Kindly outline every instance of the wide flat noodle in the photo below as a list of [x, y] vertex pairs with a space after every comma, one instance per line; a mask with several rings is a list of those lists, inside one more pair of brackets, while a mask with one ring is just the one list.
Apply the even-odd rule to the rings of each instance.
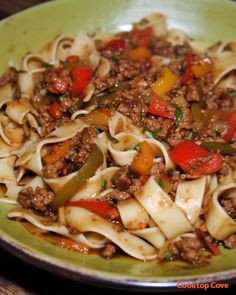
[[236, 223], [227, 213], [222, 207], [219, 201], [219, 197], [222, 196], [232, 199], [236, 203], [236, 186], [235, 182], [230, 184], [227, 184], [219, 187], [214, 191], [213, 195], [208, 204], [207, 211], [205, 215], [206, 225], [208, 230], [212, 237], [218, 240], [223, 240], [232, 234], [236, 232]]
[[191, 225], [183, 213], [178, 206], [174, 203], [169, 195], [165, 193], [157, 183], [152, 175], [142, 189], [134, 194], [137, 199], [149, 214], [168, 239], [171, 239], [183, 233], [190, 232], [193, 230]]
[[183, 210], [191, 224], [194, 224], [198, 218], [200, 214], [201, 210], [206, 187], [206, 177], [201, 178], [195, 180], [180, 182], [179, 184], [176, 192], [175, 203]]
[[166, 239], [163, 233], [161, 232], [159, 228], [155, 226], [155, 227], [146, 228], [144, 229], [132, 230], [131, 232], [136, 235], [152, 244], [152, 245], [158, 249], [162, 248], [164, 245], [166, 241]]
[[[34, 172], [39, 175], [42, 175], [42, 170], [43, 166], [41, 156], [41, 150], [43, 146], [47, 144], [52, 143], [62, 142], [71, 138], [74, 136], [83, 129], [87, 125], [83, 122], [80, 120], [76, 120], [78, 121], [71, 122], [59, 127], [51, 133], [44, 139], [39, 142], [36, 147], [32, 145], [32, 149], [26, 151], [28, 161], [24, 163], [23, 167], [24, 167]], [[22, 154], [20, 158], [25, 157], [25, 154]], [[18, 165], [19, 163], [20, 159], [19, 161], [18, 159]]]
[[48, 220], [44, 218], [34, 214], [31, 211], [19, 208], [14, 208], [8, 213], [8, 217], [11, 218], [19, 218], [27, 220], [35, 226], [39, 228], [48, 232], [51, 232], [56, 233], [69, 238], [75, 241], [80, 242], [94, 249], [98, 249], [104, 247], [104, 245], [101, 241], [101, 238], [98, 243], [88, 240], [85, 235], [81, 233], [74, 235], [70, 234], [68, 228], [65, 226], [55, 222], [50, 224], [49, 224]]
[[117, 202], [117, 207], [119, 211], [122, 222], [125, 228], [131, 230], [136, 230], [146, 228], [149, 222], [149, 217], [146, 211], [145, 210], [136, 199], [133, 198]]
[[66, 207], [66, 217], [68, 225], [75, 228], [81, 232], [95, 232], [101, 234], [121, 248], [124, 252], [135, 258], [143, 260], [147, 260], [156, 259], [157, 255], [155, 248], [148, 243], [125, 230], [118, 232], [114, 230], [114, 225], [110, 222], [100, 217], [99, 216], [84, 209], [76, 207]]
[[145, 136], [140, 136], [129, 133], [121, 132], [114, 137], [119, 141], [116, 143], [108, 142], [107, 146], [116, 164], [122, 166], [126, 165], [130, 165], [134, 158], [137, 154], [137, 150], [134, 149], [135, 145], [145, 141], [151, 145], [154, 155], [155, 159], [163, 158], [165, 163], [166, 169], [170, 169], [174, 167], [174, 165], [170, 158], [167, 150], [164, 144], [157, 140], [144, 137]]
[[220, 83], [221, 86], [236, 89], [236, 42], [234, 41], [225, 41], [223, 42], [217, 43], [216, 45], [210, 48], [208, 52], [212, 59], [213, 59], [214, 65], [212, 72], [214, 79], [214, 83], [216, 84]]
[[11, 181], [16, 182], [16, 177], [14, 169], [16, 158], [15, 156], [11, 156], [9, 157], [8, 157], [0, 159], [0, 168], [1, 166], [0, 173], [0, 183], [5, 183], [5, 181]]
[[135, 135], [142, 135], [142, 133], [141, 129], [134, 126], [131, 120], [122, 114], [118, 112], [114, 112], [116, 113], [108, 120], [108, 123], [110, 135], [114, 137], [117, 134], [123, 132], [131, 133]]

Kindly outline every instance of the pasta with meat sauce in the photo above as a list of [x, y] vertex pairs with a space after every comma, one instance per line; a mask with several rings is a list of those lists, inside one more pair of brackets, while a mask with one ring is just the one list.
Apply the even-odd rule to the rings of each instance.
[[224, 41], [211, 45], [196, 41], [188, 37], [185, 33], [175, 29], [167, 29], [165, 16], [154, 12], [134, 24], [130, 32], [120, 32], [114, 35], [98, 33], [88, 34], [81, 32], [75, 37], [63, 35], [45, 46], [39, 53], [27, 53], [18, 66], [11, 63], [8, 70], [0, 79], [0, 177], [2, 196], [0, 201], [15, 204], [8, 214], [9, 218], [27, 221], [45, 232], [52, 233], [64, 239], [63, 247], [73, 250], [72, 243], [76, 243], [84, 249], [99, 249], [104, 257], [110, 258], [118, 249], [134, 258], [142, 260], [179, 260], [198, 265], [206, 265], [212, 255], [221, 255], [219, 247], [234, 248], [236, 244], [236, 141], [236, 41]]

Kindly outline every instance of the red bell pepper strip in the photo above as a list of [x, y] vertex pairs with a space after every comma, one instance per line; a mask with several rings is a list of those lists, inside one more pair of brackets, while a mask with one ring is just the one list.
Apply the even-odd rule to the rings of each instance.
[[80, 201], [75, 201], [66, 203], [65, 206], [70, 206], [83, 208], [96, 214], [106, 219], [117, 220], [119, 219], [119, 213], [118, 209], [111, 205], [105, 202], [97, 200], [78, 200]]
[[71, 55], [66, 58], [66, 63], [73, 64], [77, 63], [78, 61], [79, 63], [80, 58], [79, 60], [79, 56], [75, 55]]
[[68, 88], [68, 83], [65, 79], [59, 78], [57, 79], [56, 80], [56, 81], [51, 84], [51, 88], [58, 94], [65, 94]]
[[54, 103], [52, 104], [51, 104], [48, 110], [51, 116], [56, 119], [60, 119], [62, 116], [61, 107], [59, 103]]
[[208, 240], [204, 240], [205, 243], [211, 252], [216, 256], [217, 256], [221, 255], [221, 251], [219, 250], [217, 246], [216, 247], [213, 243], [206, 241]]
[[190, 53], [186, 54], [185, 58], [187, 66], [186, 64], [186, 67], [185, 72], [182, 78], [182, 84], [187, 85], [193, 78], [193, 74], [191, 68], [194, 57], [194, 54], [193, 53]]
[[73, 82], [71, 92], [72, 96], [76, 96], [83, 92], [87, 86], [90, 82], [92, 78], [92, 69], [89, 67], [76, 67], [72, 69], [71, 74]]
[[153, 97], [150, 102], [149, 109], [148, 107], [148, 112], [151, 114], [156, 115], [167, 118], [175, 120], [175, 109], [171, 110], [167, 109], [170, 107], [170, 102], [166, 100], [155, 97]]
[[[220, 155], [215, 153], [210, 152], [204, 148], [198, 145], [193, 141], [189, 140], [185, 140], [176, 145], [170, 154], [170, 158], [187, 173], [189, 173], [194, 176], [199, 176], [214, 173], [221, 169], [222, 165], [222, 159]], [[206, 158], [206, 161], [203, 159]]]
[[225, 115], [224, 122], [228, 125], [228, 129], [226, 134], [223, 137], [224, 140], [228, 142], [232, 141], [233, 138], [236, 132], [236, 110], [233, 110], [231, 111]]
[[185, 72], [182, 78], [182, 84], [187, 85], [193, 78], [193, 74], [191, 68], [192, 67], [188, 67]]
[[148, 46], [150, 42], [150, 38], [152, 31], [151, 27], [146, 27], [146, 28], [142, 30], [143, 29], [138, 29], [136, 28], [131, 31], [131, 41], [134, 47], [148, 47]]
[[119, 37], [115, 38], [111, 40], [107, 43], [105, 45], [102, 49], [108, 49], [115, 50], [124, 49], [125, 47], [125, 39], [121, 37], [117, 38]]

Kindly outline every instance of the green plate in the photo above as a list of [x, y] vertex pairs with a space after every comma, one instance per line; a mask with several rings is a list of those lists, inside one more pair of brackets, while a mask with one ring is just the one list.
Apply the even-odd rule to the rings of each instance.
[[[112, 32], [130, 29], [130, 23], [138, 20], [147, 13], [159, 11], [167, 16], [169, 26], [179, 28], [185, 31], [193, 37], [211, 42], [224, 39], [235, 39], [236, 23], [236, 3], [222, 0], [135, 0], [57, 0], [40, 5], [8, 18], [0, 23], [0, 38], [1, 42], [0, 55], [0, 72], [3, 73], [9, 60], [19, 61], [20, 57], [29, 51], [37, 51], [47, 42], [59, 34], [66, 33], [75, 34], [81, 30], [88, 32], [100, 28], [104, 31]], [[106, 286], [140, 290], [144, 289], [154, 291], [160, 288], [171, 288], [176, 286], [177, 282], [191, 282], [234, 281], [236, 277], [236, 250], [228, 250], [222, 249], [222, 255], [213, 258], [208, 266], [198, 268], [178, 262], [159, 264], [155, 261], [145, 263], [129, 258], [117, 258], [106, 260], [95, 254], [86, 256], [64, 250], [54, 246], [28, 233], [20, 223], [7, 219], [6, 214], [12, 205], [0, 204], [0, 244], [13, 254], [37, 266], [74, 280]]]

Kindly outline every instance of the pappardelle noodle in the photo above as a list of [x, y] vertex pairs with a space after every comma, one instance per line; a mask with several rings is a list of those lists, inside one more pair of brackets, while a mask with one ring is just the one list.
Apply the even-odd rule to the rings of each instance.
[[90, 249], [98, 249], [103, 257], [110, 258], [119, 249], [131, 257], [141, 260], [182, 260], [189, 263], [200, 265], [208, 263], [212, 255], [221, 255], [221, 247], [234, 248], [236, 244], [236, 160], [235, 156], [236, 144], [236, 41], [222, 41], [215, 44], [208, 44], [194, 40], [181, 31], [167, 28], [165, 15], [155, 13], [146, 16], [134, 25], [129, 32], [120, 32], [114, 35], [99, 32], [88, 34], [81, 32], [75, 37], [67, 35], [59, 36], [37, 53], [27, 53], [19, 65], [9, 62], [9, 68], [0, 80], [0, 165], [1, 201], [14, 204], [8, 214], [9, 218], [28, 222], [44, 233], [48, 233], [57, 238], [57, 244], [67, 249], [88, 253]]

